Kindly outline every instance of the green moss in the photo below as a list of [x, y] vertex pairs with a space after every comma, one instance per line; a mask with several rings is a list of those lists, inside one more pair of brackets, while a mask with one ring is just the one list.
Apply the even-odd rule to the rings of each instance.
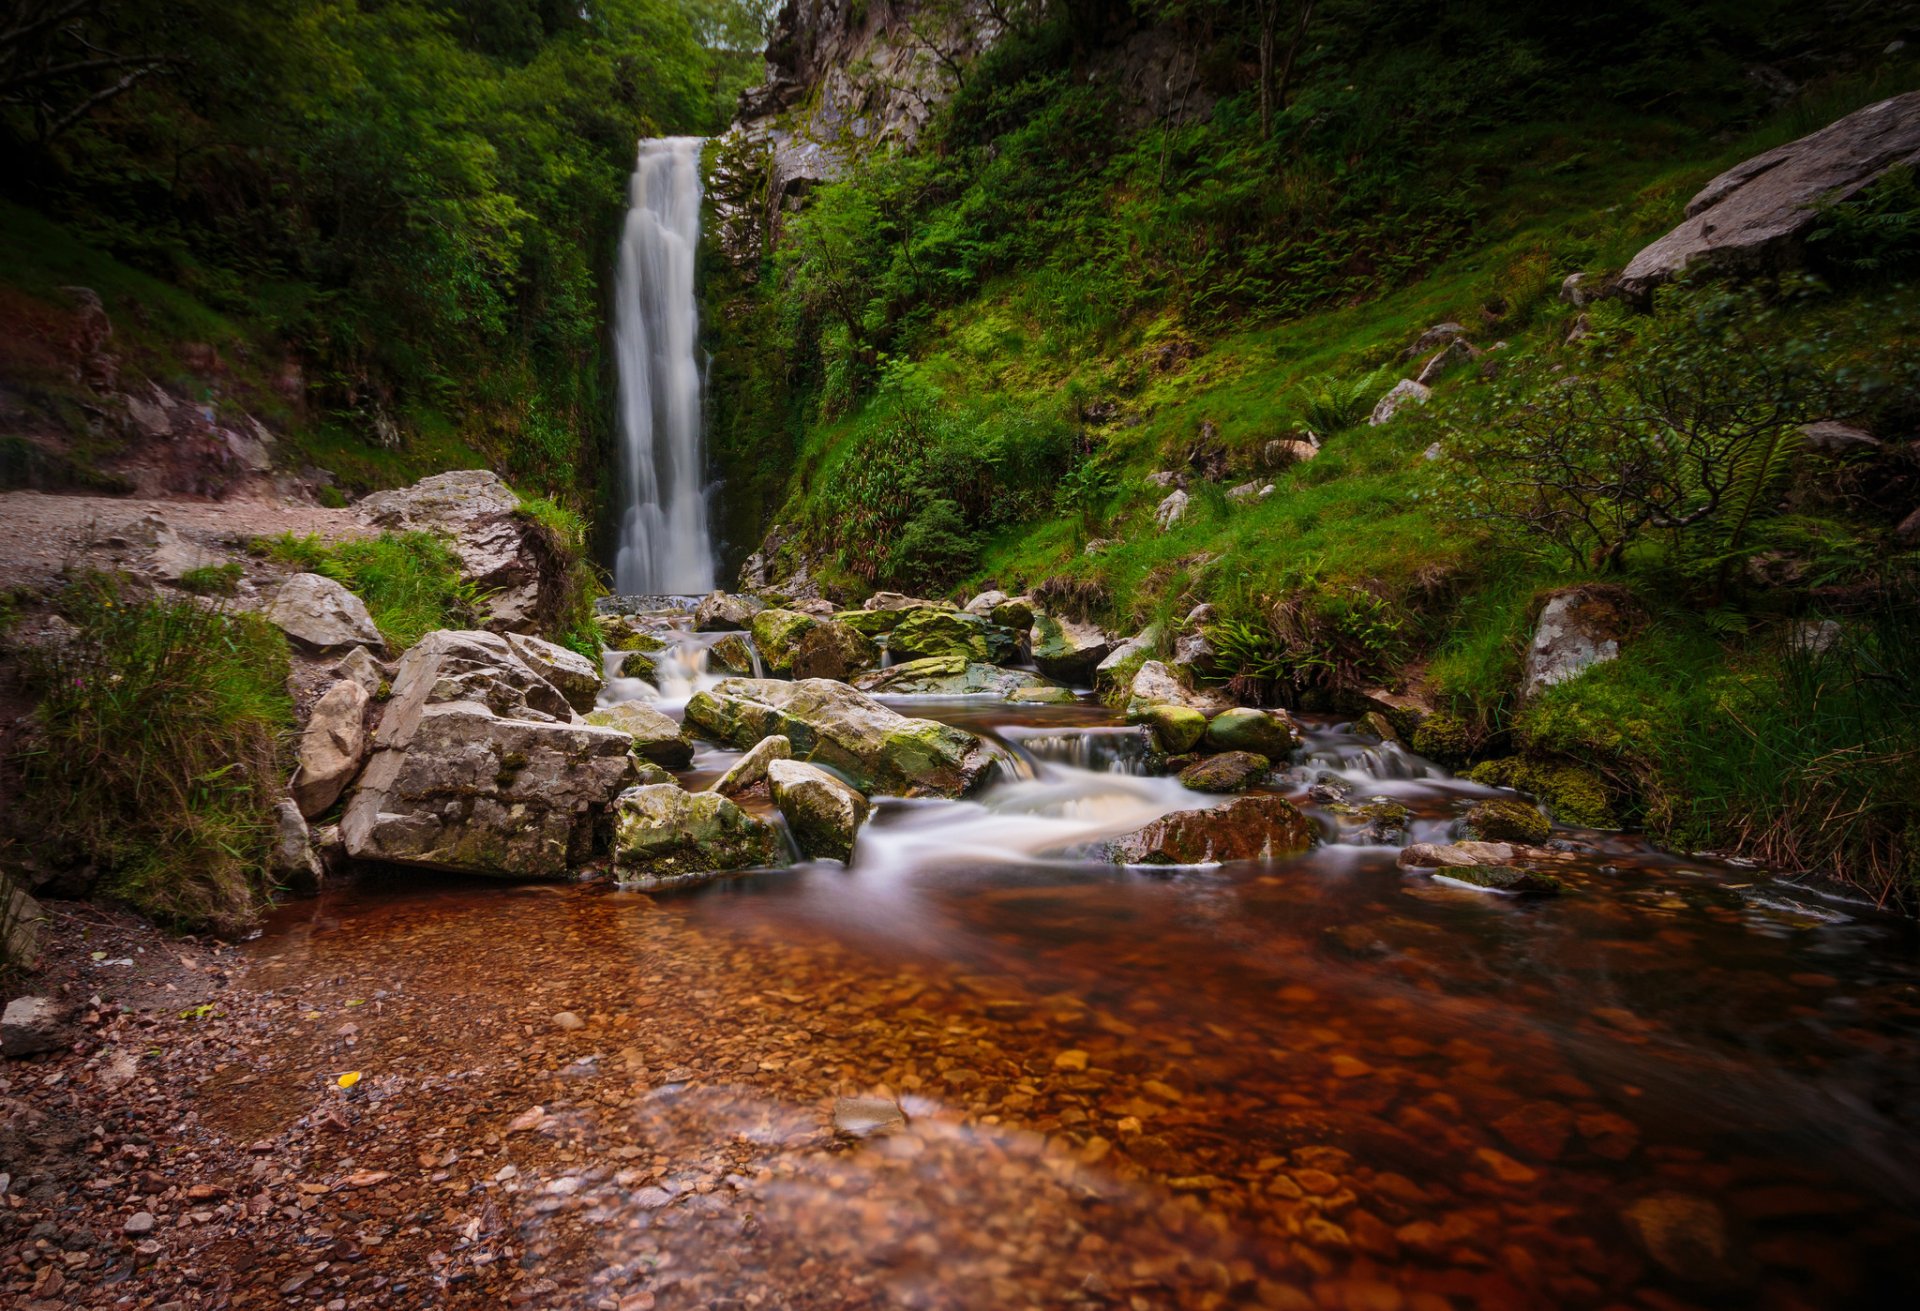
[[1444, 765], [1455, 766], [1465, 762], [1474, 750], [1475, 738], [1465, 721], [1457, 715], [1445, 712], [1438, 712], [1427, 717], [1415, 728], [1412, 743], [1414, 752]]
[[1536, 808], [1521, 802], [1498, 799], [1477, 802], [1462, 819], [1462, 831], [1469, 839], [1499, 842], [1514, 842], [1537, 846], [1551, 835], [1551, 824]]
[[1549, 758], [1514, 756], [1482, 763], [1465, 772], [1464, 778], [1487, 785], [1506, 787], [1531, 795], [1546, 805], [1556, 820], [1575, 826], [1608, 829], [1619, 827], [1614, 797], [1603, 780], [1592, 771], [1570, 763]]

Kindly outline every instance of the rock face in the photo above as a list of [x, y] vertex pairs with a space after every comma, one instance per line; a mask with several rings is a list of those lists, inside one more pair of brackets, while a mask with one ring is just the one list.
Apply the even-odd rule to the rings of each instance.
[[1268, 772], [1272, 764], [1267, 756], [1245, 751], [1227, 751], [1193, 764], [1180, 773], [1179, 780], [1182, 785], [1192, 790], [1211, 793], [1232, 793], [1244, 791]]
[[631, 735], [634, 754], [666, 769], [684, 769], [692, 762], [693, 744], [675, 720], [644, 702], [626, 701], [590, 712], [585, 718], [586, 724], [617, 729]]
[[1920, 165], [1920, 90], [1869, 105], [1812, 134], [1749, 159], [1713, 179], [1687, 204], [1684, 222], [1635, 255], [1617, 281], [1618, 291], [1643, 298], [1656, 286], [1687, 270], [1705, 267], [1737, 275], [1793, 267], [1803, 254], [1803, 240], [1818, 218], [1817, 203], [1850, 199], [1898, 165]]
[[51, 998], [24, 995], [9, 1002], [0, 1016], [0, 1054], [9, 1057], [22, 1057], [52, 1050], [65, 1045], [66, 1035], [62, 1008]]
[[735, 870], [767, 867], [783, 863], [778, 832], [716, 792], [689, 793], [672, 783], [635, 787], [619, 795], [614, 810], [614, 868], [623, 882], [646, 888], [672, 886]]
[[850, 863], [858, 830], [870, 811], [868, 800], [856, 789], [816, 765], [788, 759], [772, 759], [765, 769], [772, 798], [782, 813], [802, 853], [811, 858], [825, 858]]
[[889, 649], [898, 656], [914, 659], [959, 655], [975, 661], [998, 664], [1013, 660], [1018, 654], [1018, 635], [976, 615], [963, 612], [927, 608], [911, 611], [892, 631], [888, 640]]
[[1521, 687], [1522, 699], [1531, 698], [1548, 687], [1570, 680], [1595, 665], [1614, 659], [1619, 655], [1619, 640], [1626, 626], [1618, 604], [1610, 593], [1598, 589], [1574, 588], [1553, 595], [1542, 609], [1524, 664]]
[[487, 632], [431, 632], [403, 657], [373, 742], [374, 753], [355, 787], [340, 827], [348, 854], [357, 859], [442, 868], [506, 877], [556, 877], [591, 853], [594, 823], [636, 771], [628, 732], [576, 722], [562, 694], [516, 657], [503, 639]]
[[1283, 712], [1250, 708], [1232, 708], [1219, 713], [1208, 725], [1205, 741], [1208, 748], [1218, 751], [1254, 752], [1278, 761], [1286, 759], [1299, 743], [1299, 736], [1291, 720]]
[[369, 745], [364, 721], [369, 694], [362, 684], [347, 678], [333, 684], [315, 704], [298, 743], [296, 770], [288, 786], [301, 814], [310, 819], [333, 805], [359, 768]]
[[805, 632], [793, 647], [790, 672], [793, 678], [827, 678], [845, 681], [880, 664], [880, 649], [874, 641], [849, 625], [824, 618]]
[[463, 470], [431, 476], [407, 488], [375, 493], [357, 503], [360, 515], [375, 526], [402, 531], [431, 531], [447, 538], [461, 563], [462, 577], [489, 593], [487, 627], [497, 631], [531, 631], [557, 605], [557, 596], [546, 595], [540, 552], [528, 524], [517, 513], [521, 500], [498, 475], [488, 470]]
[[362, 644], [380, 649], [385, 642], [362, 601], [338, 582], [318, 574], [300, 573], [285, 581], [266, 610], [266, 617], [304, 647], [317, 653], [335, 651]]
[[1305, 851], [1314, 843], [1312, 822], [1287, 800], [1276, 796], [1245, 797], [1218, 808], [1173, 812], [1114, 842], [1109, 853], [1116, 862], [1132, 864], [1188, 865], [1228, 861], [1281, 858]]
[[767, 607], [754, 597], [716, 591], [700, 601], [695, 610], [695, 630], [700, 632], [745, 630], [751, 627], [754, 617]]
[[1113, 648], [1113, 639], [1097, 626], [1041, 613], [1035, 616], [1030, 637], [1032, 657], [1036, 667], [1049, 677], [1063, 682], [1084, 684], [1090, 682], [1094, 670]]
[[792, 673], [795, 652], [800, 642], [820, 621], [792, 610], [770, 609], [756, 614], [751, 621], [752, 639], [769, 673], [784, 675]]
[[602, 686], [602, 679], [592, 662], [576, 652], [535, 636], [513, 633], [506, 635], [511, 649], [521, 661], [558, 689], [573, 709], [582, 712], [592, 709]]
[[998, 766], [985, 743], [975, 735], [927, 720], [907, 718], [842, 683], [816, 679], [795, 681], [731, 679], [696, 695], [687, 703], [687, 722], [718, 740], [743, 749], [774, 733], [789, 738], [796, 758], [820, 761], [846, 773], [865, 791], [911, 796], [928, 795], [962, 796], [989, 782]]

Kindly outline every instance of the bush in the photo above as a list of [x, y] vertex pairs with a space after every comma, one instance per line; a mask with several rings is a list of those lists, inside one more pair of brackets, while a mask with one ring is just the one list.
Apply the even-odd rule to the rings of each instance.
[[272, 808], [286, 777], [283, 740], [294, 722], [285, 683], [288, 665], [284, 635], [257, 615], [222, 613], [187, 599], [138, 595], [116, 580], [96, 576], [74, 586], [60, 600], [60, 609], [80, 630], [72, 644], [38, 657], [28, 669], [29, 684], [41, 697], [37, 735], [22, 753], [22, 816], [32, 815], [35, 842], [64, 862], [97, 864], [103, 888], [160, 921], [189, 929], [237, 930], [252, 920], [266, 890], [265, 869], [274, 827]]

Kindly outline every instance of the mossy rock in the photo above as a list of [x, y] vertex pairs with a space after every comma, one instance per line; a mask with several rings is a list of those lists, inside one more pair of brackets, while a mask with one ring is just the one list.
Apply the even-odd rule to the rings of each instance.
[[1377, 711], [1371, 711], [1363, 715], [1352, 724], [1351, 731], [1356, 736], [1373, 739], [1385, 743], [1399, 743], [1400, 736], [1386, 716]]
[[973, 661], [991, 664], [1005, 664], [1018, 655], [1018, 635], [978, 616], [956, 611], [922, 608], [906, 612], [906, 616], [891, 632], [887, 644], [896, 657], [915, 659], [962, 655]]
[[1401, 844], [1406, 840], [1413, 813], [1404, 805], [1385, 798], [1374, 798], [1364, 803], [1334, 802], [1327, 805], [1329, 811], [1353, 823], [1353, 835], [1380, 844]]
[[1476, 803], [1462, 819], [1462, 833], [1469, 839], [1538, 845], [1551, 835], [1551, 823], [1536, 807], [1517, 800], [1492, 799]]
[[752, 638], [769, 674], [788, 675], [792, 670], [794, 656], [802, 637], [820, 622], [811, 616], [792, 611], [769, 609], [754, 615], [751, 627]]
[[1019, 632], [1025, 632], [1033, 624], [1034, 610], [1030, 601], [1025, 598], [1011, 598], [992, 607], [988, 616], [994, 624]]
[[658, 637], [640, 629], [624, 618], [616, 617], [601, 617], [597, 622], [603, 644], [607, 649], [626, 652], [658, 652], [666, 649], [667, 643]]
[[637, 678], [657, 683], [658, 673], [657, 663], [651, 653], [636, 650], [622, 653], [620, 660], [616, 667], [616, 676], [623, 678]]
[[1228, 751], [1205, 759], [1183, 770], [1179, 776], [1180, 784], [1192, 790], [1211, 793], [1232, 793], [1244, 791], [1262, 778], [1271, 769], [1271, 760], [1262, 754], [1240, 751]]
[[1222, 711], [1209, 722], [1205, 736], [1207, 748], [1218, 751], [1255, 753], [1271, 759], [1285, 759], [1298, 744], [1299, 739], [1291, 720], [1282, 712], [1241, 707]]
[[708, 652], [708, 663], [710, 668], [718, 672], [742, 676], [751, 676], [755, 674], [753, 649], [747, 636], [737, 632], [728, 634], [710, 646]]
[[1492, 890], [1541, 895], [1556, 895], [1566, 891], [1566, 884], [1554, 875], [1513, 866], [1456, 866], [1433, 871], [1446, 878]]
[[621, 794], [614, 807], [614, 865], [619, 878], [642, 887], [670, 886], [728, 871], [773, 866], [782, 863], [782, 844], [776, 830], [714, 792], [689, 793], [669, 783], [639, 786]]
[[1470, 758], [1474, 747], [1474, 738], [1466, 722], [1458, 716], [1447, 712], [1438, 712], [1428, 717], [1415, 729], [1411, 746], [1417, 754], [1449, 767], [1461, 765]]
[[912, 610], [844, 610], [835, 612], [829, 617], [835, 622], [843, 624], [871, 639], [892, 631]]
[[1620, 827], [1611, 791], [1597, 774], [1579, 766], [1557, 760], [1515, 756], [1481, 763], [1463, 774], [1465, 778], [1484, 785], [1506, 787], [1528, 794], [1544, 804], [1556, 821], [1574, 826], [1609, 829]]
[[1163, 704], [1148, 707], [1142, 717], [1153, 732], [1156, 744], [1161, 751], [1171, 756], [1177, 756], [1192, 751], [1206, 733], [1207, 719], [1203, 713], [1190, 707]]
[[585, 717], [585, 723], [599, 727], [617, 728], [633, 737], [633, 750], [638, 757], [669, 769], [685, 769], [692, 761], [693, 744], [680, 723], [650, 706], [640, 702], [629, 701], [594, 710]]

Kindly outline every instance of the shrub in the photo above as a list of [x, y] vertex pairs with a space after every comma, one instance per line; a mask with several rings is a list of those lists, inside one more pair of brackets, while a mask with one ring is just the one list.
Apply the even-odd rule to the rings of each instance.
[[1345, 378], [1330, 374], [1314, 375], [1303, 381], [1295, 391], [1301, 424], [1324, 438], [1356, 426], [1368, 416], [1383, 387], [1381, 369]]

